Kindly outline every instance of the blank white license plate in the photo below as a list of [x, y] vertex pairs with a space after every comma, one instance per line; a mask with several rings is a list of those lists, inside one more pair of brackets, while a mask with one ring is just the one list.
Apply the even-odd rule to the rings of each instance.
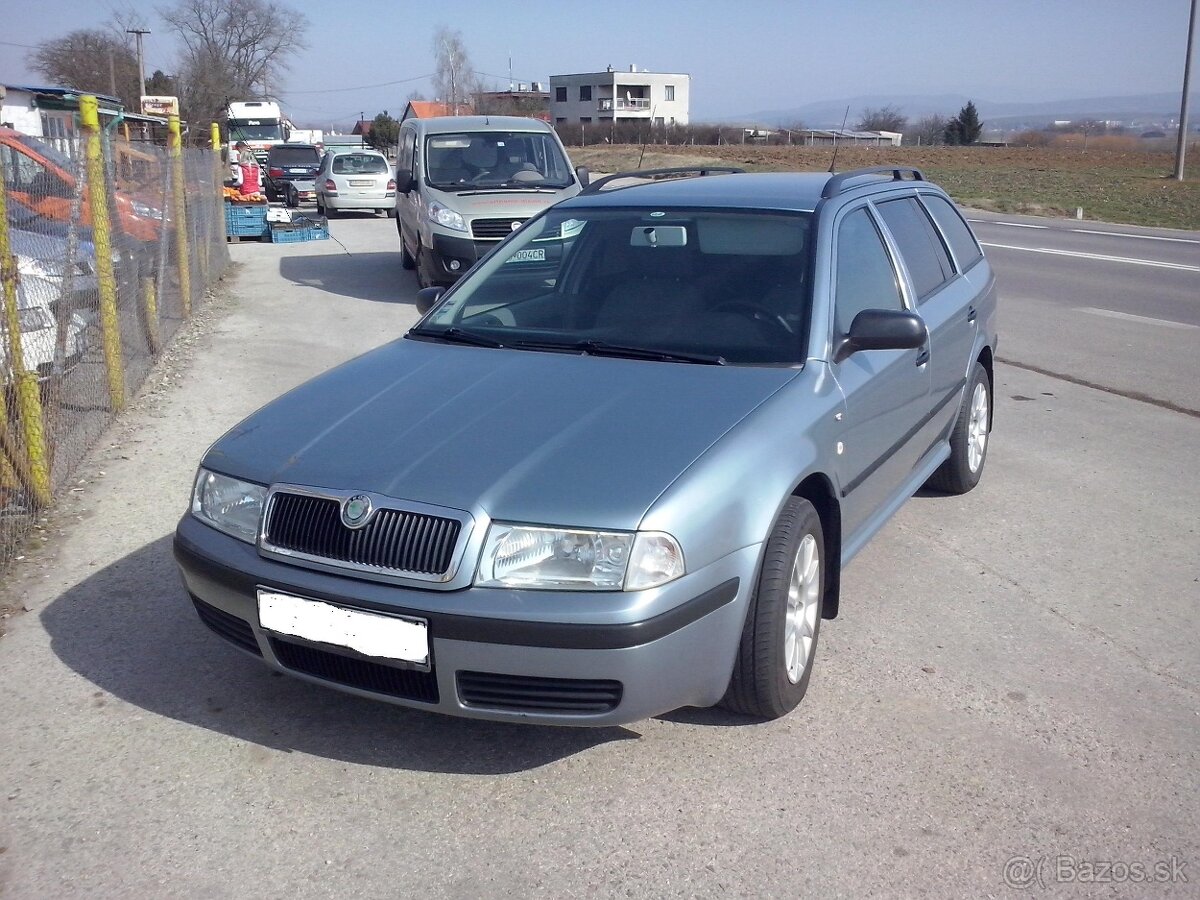
[[531, 248], [519, 250], [512, 254], [506, 262], [510, 263], [535, 261], [544, 262], [546, 258], [544, 248]]
[[270, 631], [354, 650], [366, 656], [424, 664], [428, 663], [428, 626], [425, 620], [395, 617], [339, 607], [333, 604], [259, 589], [258, 594], [260, 626]]
[[364, 180], [358, 179], [350, 179], [348, 185], [358, 187], [371, 186], [375, 186], [375, 181], [371, 179]]

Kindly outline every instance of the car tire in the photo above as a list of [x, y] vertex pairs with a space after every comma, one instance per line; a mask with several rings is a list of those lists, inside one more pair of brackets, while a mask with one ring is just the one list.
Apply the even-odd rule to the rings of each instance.
[[949, 494], [963, 494], [973, 489], [978, 483], [983, 472], [990, 436], [993, 390], [987, 371], [981, 363], [976, 361], [956, 420], [950, 438], [950, 456], [928, 480], [927, 487]]
[[297, 194], [293, 191], [288, 191], [285, 198], [286, 206], [293, 209], [299, 206]]
[[805, 696], [811, 676], [820, 626], [826, 577], [825, 552], [822, 524], [815, 507], [805, 498], [789, 497], [766, 544], [758, 580], [748, 608], [730, 683], [720, 705], [734, 712], [769, 719], [779, 718], [794, 709]]
[[414, 270], [416, 263], [412, 255], [410, 254], [404, 241], [403, 235], [401, 232], [400, 237], [401, 265], [404, 270]]
[[397, 218], [397, 210], [394, 208], [390, 208], [385, 210], [386, 217], [393, 219]]

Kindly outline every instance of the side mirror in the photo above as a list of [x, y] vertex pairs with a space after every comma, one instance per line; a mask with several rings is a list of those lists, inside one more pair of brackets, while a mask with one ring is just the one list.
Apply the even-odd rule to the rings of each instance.
[[413, 179], [411, 170], [397, 168], [395, 172], [396, 189], [398, 193], [409, 193], [413, 185]]
[[858, 313], [851, 324], [849, 333], [840, 339], [834, 355], [834, 361], [839, 362], [856, 352], [864, 350], [884, 350], [915, 349], [924, 345], [927, 339], [927, 331], [924, 321], [916, 313], [905, 310], [867, 309]]
[[416, 297], [416, 308], [422, 315], [429, 311], [437, 302], [445, 291], [445, 287], [433, 286], [418, 290]]
[[580, 183], [581, 187], [587, 187], [590, 182], [590, 173], [586, 166], [579, 166], [575, 168], [575, 173]]

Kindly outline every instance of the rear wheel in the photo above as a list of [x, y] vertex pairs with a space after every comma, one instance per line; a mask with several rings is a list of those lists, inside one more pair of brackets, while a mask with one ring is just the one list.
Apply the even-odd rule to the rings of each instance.
[[820, 625], [825, 579], [823, 530], [818, 512], [809, 501], [795, 496], [787, 502], [766, 545], [762, 567], [747, 615], [731, 680], [721, 705], [736, 712], [767, 718], [779, 718], [795, 708], [804, 697], [811, 675]]
[[927, 483], [930, 488], [952, 494], [963, 494], [973, 489], [980, 480], [985, 462], [990, 437], [992, 386], [986, 369], [978, 360], [974, 365], [961, 408], [950, 437], [950, 456], [929, 479]]

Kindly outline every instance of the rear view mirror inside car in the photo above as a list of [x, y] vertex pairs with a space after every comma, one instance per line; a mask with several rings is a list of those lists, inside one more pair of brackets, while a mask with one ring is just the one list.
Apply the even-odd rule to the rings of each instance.
[[658, 226], [640, 226], [632, 229], [630, 246], [647, 247], [682, 247], [687, 245], [687, 232], [685, 226], [669, 225], [662, 225]]

